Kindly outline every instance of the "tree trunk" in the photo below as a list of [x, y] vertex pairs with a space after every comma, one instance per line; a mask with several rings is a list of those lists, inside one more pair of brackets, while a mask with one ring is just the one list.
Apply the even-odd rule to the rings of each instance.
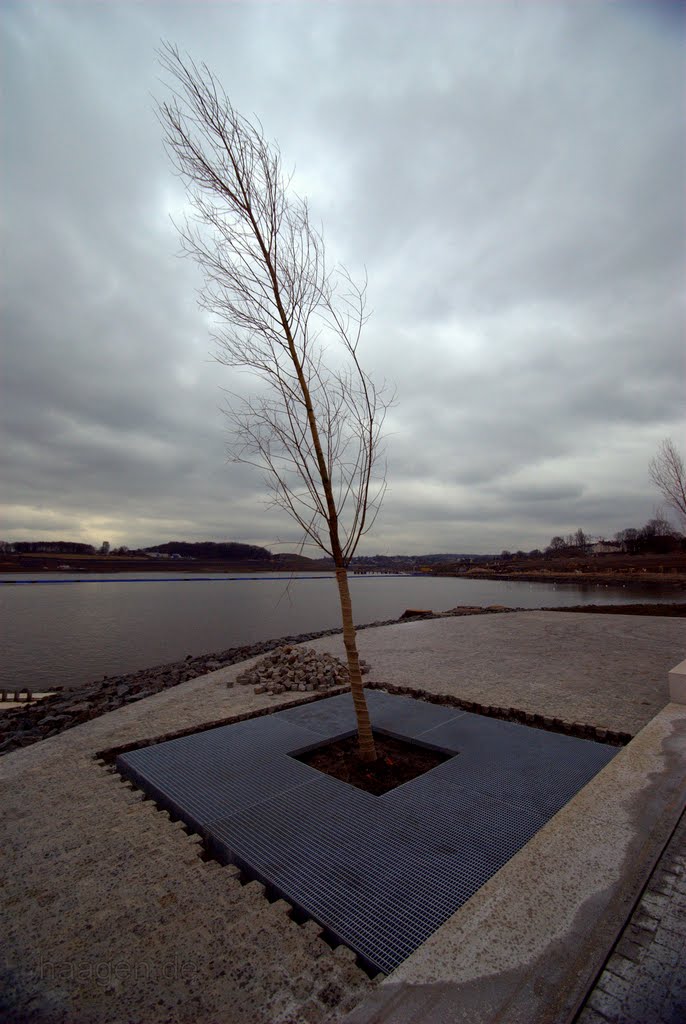
[[346, 568], [337, 566], [335, 570], [341, 608], [344, 643], [346, 651], [352, 696], [357, 720], [360, 760], [372, 763], [377, 758], [368, 709], [363, 689], [352, 609]]

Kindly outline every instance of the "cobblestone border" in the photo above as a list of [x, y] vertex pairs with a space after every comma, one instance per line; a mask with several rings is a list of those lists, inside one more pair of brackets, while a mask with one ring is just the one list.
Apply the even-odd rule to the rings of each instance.
[[[171, 830], [182, 835], [185, 846], [196, 854], [199, 867], [206, 871], [221, 872], [221, 876], [228, 884], [241, 887], [254, 903], [256, 912], [263, 906], [284, 913], [293, 926], [301, 929], [311, 943], [317, 943], [321, 946], [318, 955], [329, 955], [335, 957], [337, 962], [347, 961], [348, 968], [357, 970], [374, 984], [378, 984], [386, 975], [370, 965], [335, 935], [304, 912], [300, 910], [248, 871], [229, 861], [222, 859], [201, 834], [195, 831], [128, 778], [120, 774], [114, 765], [114, 757], [126, 751], [122, 748], [115, 751], [107, 752], [105, 757], [95, 754], [94, 759], [106, 778], [119, 783], [121, 790], [136, 798], [140, 805], [151, 805]], [[255, 714], [246, 714], [235, 717], [234, 722], [260, 717], [274, 709], [267, 709]], [[203, 730], [190, 729], [176, 735], [182, 735]], [[312, 703], [312, 698], [295, 702], [299, 704]], [[126, 750], [135, 749], [142, 744], [128, 745]], [[316, 695], [315, 700], [323, 698]]]
[[[633, 739], [632, 734], [603, 729], [584, 723], [566, 722], [561, 719], [527, 712], [518, 709], [486, 705], [445, 694], [435, 694], [408, 687], [376, 681], [365, 682], [365, 688], [382, 690], [392, 694], [410, 697], [439, 705], [458, 707], [468, 712], [519, 723], [532, 727], [616, 746], [624, 746]], [[270, 714], [283, 709], [326, 699], [350, 691], [348, 686], [339, 686], [321, 693], [310, 693], [286, 704], [263, 708], [171, 732], [96, 752], [93, 759], [111, 766], [119, 755], [143, 747]]]
[[307, 694], [291, 701], [287, 701], [276, 706], [266, 707], [197, 725], [147, 738], [123, 745], [96, 752], [93, 756], [96, 761], [108, 766], [113, 765], [118, 755], [143, 747], [149, 746], [216, 728], [264, 716], [289, 708], [311, 703], [348, 692], [349, 686], [338, 686], [323, 692]]
[[634, 910], [575, 1020], [575, 1024], [672, 1024], [686, 1020], [686, 812], [684, 812], [667, 844], [661, 857], [638, 899]]
[[624, 746], [633, 739], [633, 734], [605, 729], [582, 723], [570, 722], [536, 713], [529, 713], [516, 708], [487, 705], [445, 694], [428, 693], [411, 687], [372, 681], [365, 684], [371, 689], [381, 689], [393, 694], [403, 695], [433, 703], [458, 707], [466, 711], [486, 716], [519, 723], [546, 731], [561, 733], [583, 739], [588, 739], [616, 746]]

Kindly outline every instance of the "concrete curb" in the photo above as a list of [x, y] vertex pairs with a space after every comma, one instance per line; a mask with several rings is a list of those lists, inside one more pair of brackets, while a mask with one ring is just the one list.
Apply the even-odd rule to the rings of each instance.
[[639, 733], [631, 743], [459, 911], [379, 986], [376, 992], [346, 1018], [346, 1024], [460, 1024], [503, 1021], [513, 1024], [571, 1023], [599, 973], [683, 811], [686, 800], [686, 706], [670, 703]]

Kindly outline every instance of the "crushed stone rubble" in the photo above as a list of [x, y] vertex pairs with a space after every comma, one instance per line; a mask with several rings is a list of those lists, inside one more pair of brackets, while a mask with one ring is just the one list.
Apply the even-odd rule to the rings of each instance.
[[[268, 693], [278, 694], [288, 691], [321, 691], [349, 684], [349, 674], [348, 669], [341, 660], [327, 653], [317, 653], [314, 649], [284, 645], [271, 652], [254, 666], [238, 675], [235, 681], [237, 684], [252, 685], [256, 694]], [[360, 659], [360, 668], [363, 675], [369, 672], [369, 667], [364, 659]], [[228, 685], [234, 685], [232, 680]]]

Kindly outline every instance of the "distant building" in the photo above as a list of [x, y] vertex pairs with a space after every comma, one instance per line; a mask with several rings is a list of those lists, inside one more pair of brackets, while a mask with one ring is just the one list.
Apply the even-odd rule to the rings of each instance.
[[624, 549], [624, 545], [619, 542], [601, 540], [590, 545], [589, 552], [594, 555], [598, 554], [613, 553], [622, 553]]

